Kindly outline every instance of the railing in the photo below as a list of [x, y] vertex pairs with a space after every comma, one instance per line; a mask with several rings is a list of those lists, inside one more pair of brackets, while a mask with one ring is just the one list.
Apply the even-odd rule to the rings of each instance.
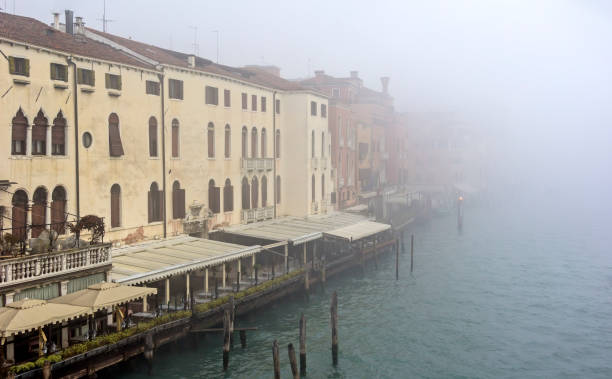
[[242, 222], [247, 223], [273, 218], [274, 214], [274, 210], [273, 206], [268, 206], [266, 207], [258, 208], [254, 209], [242, 210]]
[[54, 276], [105, 265], [111, 264], [111, 244], [99, 244], [97, 245], [88, 245], [81, 248], [45, 254], [40, 254], [11, 258], [0, 262], [0, 287], [4, 287], [24, 282], [49, 278]]
[[318, 167], [319, 162], [318, 158], [314, 157], [312, 158], [311, 159], [311, 168], [313, 169], [317, 169]]
[[327, 167], [327, 161], [329, 161], [325, 158], [321, 158], [320, 161], [320, 165], [322, 170], [325, 170]]
[[311, 214], [317, 214], [319, 211], [319, 204], [316, 202], [312, 202], [311, 205]]
[[251, 171], [255, 170], [262, 171], [268, 171], [273, 170], [274, 166], [274, 158], [242, 158], [241, 163], [241, 167], [243, 171]]

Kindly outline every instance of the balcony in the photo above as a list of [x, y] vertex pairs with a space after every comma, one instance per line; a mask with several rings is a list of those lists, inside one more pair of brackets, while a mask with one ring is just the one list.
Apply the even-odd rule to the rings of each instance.
[[255, 171], [253, 170], [262, 171], [268, 171], [273, 170], [274, 166], [274, 158], [242, 158], [241, 163], [241, 167], [243, 174], [247, 171]]
[[61, 275], [92, 268], [109, 265], [111, 264], [111, 244], [100, 244], [96, 245], [88, 245], [84, 247], [46, 254], [41, 254], [24, 256], [8, 259], [0, 262], [0, 288], [35, 280], [48, 279]]
[[241, 210], [242, 220], [243, 223], [248, 223], [270, 219], [274, 217], [274, 206], [268, 206], [260, 208], [252, 209]]
[[312, 158], [311, 159], [311, 168], [313, 169], [317, 169], [319, 164], [319, 162], [318, 158], [314, 157]]
[[320, 166], [322, 170], [328, 169], [327, 168], [328, 160], [325, 158], [321, 158], [320, 161]]
[[311, 205], [311, 214], [318, 214], [319, 212], [319, 203], [317, 202], [312, 202]]

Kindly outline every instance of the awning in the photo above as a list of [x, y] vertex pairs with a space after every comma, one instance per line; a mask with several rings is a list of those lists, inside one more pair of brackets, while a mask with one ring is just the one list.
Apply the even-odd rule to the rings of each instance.
[[246, 256], [250, 256], [262, 250], [259, 245], [251, 246], [246, 246], [187, 236], [174, 237], [161, 241], [156, 241], [113, 250], [113, 267], [111, 271], [111, 279], [119, 283], [131, 285], [159, 280], [173, 275], [177, 275], [192, 271], [214, 266]]
[[355, 224], [343, 227], [326, 232], [323, 234], [333, 237], [337, 238], [341, 238], [350, 241], [355, 241], [390, 229], [391, 225], [366, 220]]
[[74, 305], [89, 308], [93, 312], [106, 308], [136, 300], [157, 293], [157, 288], [151, 288], [122, 285], [117, 283], [110, 283], [102, 282], [89, 286], [88, 288], [49, 300], [49, 303]]
[[364, 204], [359, 204], [345, 209], [342, 211], [349, 212], [362, 212], [368, 209], [368, 205]]
[[27, 298], [16, 302], [10, 303], [5, 306], [0, 308], [0, 336], [6, 337], [20, 333], [31, 331], [51, 324], [59, 323], [91, 314], [91, 310], [86, 307], [53, 303], [42, 300]]
[[335, 229], [365, 220], [365, 217], [353, 214], [339, 212], [335, 212], [326, 215], [312, 216], [304, 218], [292, 217], [285, 217], [263, 222], [231, 227], [222, 230], [226, 233], [274, 241], [288, 241], [295, 245], [297, 245], [321, 238], [325, 231]]

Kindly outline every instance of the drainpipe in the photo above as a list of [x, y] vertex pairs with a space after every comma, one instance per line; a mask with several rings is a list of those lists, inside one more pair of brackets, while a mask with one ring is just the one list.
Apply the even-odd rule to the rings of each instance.
[[158, 75], [160, 85], [161, 107], [161, 125], [162, 135], [161, 133], [162, 141], [162, 182], [163, 200], [162, 204], [163, 214], [163, 238], [167, 238], [167, 226], [166, 197], [167, 196], [166, 189], [166, 172], [165, 137], [165, 115], [164, 74], [162, 73]]
[[273, 182], [274, 194], [273, 217], [276, 218], [277, 216], [277, 189], [276, 182], [277, 184], [276, 169], [277, 150], [276, 137], [276, 111], [277, 113], [276, 104], [276, 91], [273, 92], [273, 97], [272, 101], [273, 107], [272, 106], [273, 112], [273, 163], [274, 161], [273, 170]]
[[78, 119], [79, 121], [78, 112], [78, 99], [77, 76], [77, 70], [76, 63], [73, 61], [71, 56], [66, 58], [69, 65], [72, 65], [73, 69], [73, 90], [74, 118], [74, 132], [75, 144], [74, 142], [75, 150], [75, 176], [76, 198], [76, 210], [77, 222], [80, 218], [80, 195], [79, 160], [79, 136]]

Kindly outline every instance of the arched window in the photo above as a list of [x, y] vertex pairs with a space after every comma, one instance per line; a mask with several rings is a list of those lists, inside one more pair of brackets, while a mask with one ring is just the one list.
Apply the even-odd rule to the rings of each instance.
[[172, 157], [177, 158], [179, 157], [179, 145], [180, 127], [179, 122], [177, 119], [173, 119], [172, 122], [172, 132], [171, 136], [172, 146]]
[[21, 107], [17, 112], [15, 116], [12, 120], [12, 155], [26, 155], [26, 141], [28, 120], [24, 115]]
[[316, 198], [316, 194], [315, 177], [313, 173], [311, 180], [312, 181], [311, 186], [311, 201], [314, 202], [315, 202]]
[[119, 119], [116, 113], [111, 113], [108, 120], [109, 126], [109, 153], [111, 157], [119, 157], [125, 154], [122, 145], [120, 134], [119, 123]]
[[251, 186], [251, 200], [252, 208], [254, 209], [258, 208], [259, 189], [258, 180], [256, 176], [255, 175], [252, 179]]
[[233, 187], [229, 178], [227, 178], [224, 185], [223, 194], [224, 212], [229, 212], [233, 211], [234, 206], [233, 201]]
[[65, 155], [65, 151], [66, 141], [65, 136], [66, 120], [63, 116], [62, 112], [59, 111], [56, 117], [53, 121], [51, 143], [52, 141], [52, 155]]
[[314, 158], [315, 156], [315, 134], [314, 130], [312, 130], [311, 135], [311, 157]]
[[247, 158], [248, 156], [248, 131], [246, 126], [243, 126], [242, 131], [242, 156], [243, 158]]
[[324, 157], [325, 155], [325, 132], [322, 132], [321, 135], [321, 157]]
[[251, 156], [252, 158], [256, 158], [257, 156], [258, 134], [257, 130], [254, 126], [252, 129], [251, 142]]
[[250, 188], [248, 180], [245, 176], [242, 180], [241, 186], [242, 202], [242, 209], [246, 210], [250, 209]]
[[32, 155], [46, 155], [47, 133], [48, 121], [44, 114], [42, 110], [40, 110], [34, 120], [34, 124], [32, 128]]
[[267, 143], [266, 139], [267, 137], [265, 128], [262, 128], [261, 135], [261, 156], [262, 158], [266, 158], [267, 154]]
[[281, 148], [280, 139], [280, 130], [278, 130], [276, 131], [275, 142], [275, 147], [276, 153], [275, 151], [276, 157], [276, 158], [280, 158], [280, 146]]
[[152, 116], [152, 117], [149, 118], [149, 149], [150, 157], [157, 157], [158, 155], [158, 141], [157, 126], [157, 122], [156, 118]]
[[215, 186], [215, 181], [212, 179], [209, 180], [208, 191], [208, 195], [209, 207], [211, 211], [215, 214], [221, 213], [220, 212], [220, 188]]
[[28, 197], [25, 191], [21, 190], [17, 190], [14, 194], [12, 198], [12, 235], [22, 241], [25, 241], [27, 234], [26, 224], [27, 220], [28, 204]]
[[261, 195], [262, 207], [266, 207], [267, 203], [267, 179], [265, 175], [264, 175], [261, 180]]
[[48, 194], [46, 189], [42, 187], [38, 187], [34, 193], [33, 198], [34, 203], [32, 207], [32, 225], [31, 234], [32, 238], [37, 238], [40, 234], [46, 227], [46, 221], [47, 199]]
[[225, 150], [224, 155], [225, 153], [225, 158], [230, 158], [231, 154], [231, 129], [229, 124], [228, 123], [225, 127]]
[[281, 178], [282, 177], [278, 176], [276, 178], [276, 190], [275, 188], [276, 202], [278, 204], [280, 204], [281, 200]]
[[326, 175], [322, 174], [321, 179], [321, 198], [324, 199], [325, 199], [325, 176]]
[[65, 233], [65, 228], [66, 200], [66, 193], [65, 189], [61, 186], [56, 186], [52, 192], [51, 215], [51, 226], [52, 230], [56, 231], [60, 235]]
[[121, 225], [121, 190], [120, 185], [115, 183], [111, 188], [111, 228], [120, 227]]
[[154, 182], [150, 185], [150, 190], [148, 194], [148, 223], [153, 222], [162, 221], [163, 192], [159, 190], [158, 183]]
[[185, 189], [181, 189], [179, 181], [174, 181], [172, 189], [172, 195], [173, 215], [173, 219], [181, 219], [185, 218]]
[[215, 156], [215, 141], [214, 124], [211, 122], [209, 122], [207, 129], [208, 150], [208, 158], [214, 158]]

